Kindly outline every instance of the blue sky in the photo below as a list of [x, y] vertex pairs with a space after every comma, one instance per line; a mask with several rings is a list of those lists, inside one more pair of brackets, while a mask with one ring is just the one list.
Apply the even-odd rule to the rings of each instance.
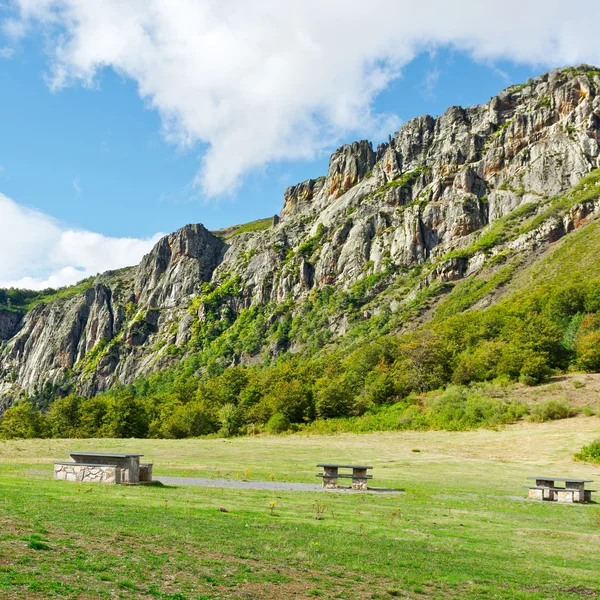
[[[135, 264], [160, 236], [195, 221], [214, 229], [275, 214], [280, 210], [285, 187], [326, 173], [330, 153], [343, 143], [366, 138], [377, 144], [411, 118], [425, 113], [436, 116], [451, 106], [484, 103], [503, 88], [555, 67], [581, 62], [600, 63], [600, 47], [590, 36], [582, 36], [579, 16], [562, 13], [559, 0], [506, 0], [500, 13], [492, 0], [433, 0], [418, 5], [408, 0], [374, 0], [370, 3], [311, 0], [222, 0], [216, 3], [205, 0], [135, 0], [80, 2], [76, 0], [0, 0], [0, 109], [2, 116], [0, 153], [0, 286], [40, 287], [64, 285], [106, 269]], [[593, 0], [581, 0], [590, 23], [600, 15], [600, 6]]]

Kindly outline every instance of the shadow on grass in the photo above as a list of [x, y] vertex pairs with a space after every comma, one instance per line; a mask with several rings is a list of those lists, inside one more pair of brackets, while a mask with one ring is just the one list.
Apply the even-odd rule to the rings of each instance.
[[[369, 487], [366, 492], [379, 493], [405, 493], [405, 490], [401, 488], [393, 488], [373, 487]], [[366, 493], [365, 490], [355, 490], [350, 486], [338, 486], [337, 488], [333, 488], [325, 491], [329, 491], [333, 492], [338, 491], [351, 492], [358, 493]]]
[[163, 482], [159, 481], [151, 481], [153, 482], [142, 483], [140, 484], [144, 487], [160, 488], [171, 489], [180, 489], [178, 488], [182, 486], [170, 485], [164, 484]]

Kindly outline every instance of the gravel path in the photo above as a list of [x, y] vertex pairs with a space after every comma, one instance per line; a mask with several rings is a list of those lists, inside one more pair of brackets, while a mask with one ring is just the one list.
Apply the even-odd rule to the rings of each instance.
[[[233, 479], [192, 478], [188, 477], [154, 476], [153, 480], [161, 483], [165, 485], [197, 486], [223, 488], [288, 491], [315, 492], [332, 492], [355, 493], [365, 493], [357, 490], [353, 490], [349, 487], [342, 487], [335, 489], [329, 489], [323, 488], [321, 484], [296, 483], [290, 482], [260, 481], [245, 481]], [[369, 488], [368, 492], [377, 493], [402, 493], [404, 490], [385, 488]], [[52, 472], [47, 470], [28, 469], [26, 472], [32, 475], [45, 476], [48, 478], [52, 478]]]
[[[323, 488], [321, 484], [296, 483], [286, 482], [262, 481], [245, 481], [234, 479], [191, 478], [185, 477], [154, 476], [153, 480], [158, 481], [166, 485], [202, 486], [209, 487], [265, 490], [323, 492], [331, 492], [362, 493], [362, 492], [348, 488], [329, 489]], [[388, 493], [396, 493], [401, 492], [401, 490], [382, 488], [370, 488], [369, 492]]]
[[270, 490], [286, 490], [315, 492], [324, 490], [320, 484], [295, 483], [268, 481], [244, 481], [236, 479], [222, 479], [202, 478], [154, 476], [153, 480], [158, 481], [166, 485], [200, 486], [209, 487], [247, 489]]

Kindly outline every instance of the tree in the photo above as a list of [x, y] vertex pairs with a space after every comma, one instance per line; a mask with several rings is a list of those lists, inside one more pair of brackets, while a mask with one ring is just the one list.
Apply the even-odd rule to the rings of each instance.
[[579, 367], [586, 372], [600, 372], [600, 331], [589, 331], [579, 337], [576, 344], [577, 354], [577, 362]]
[[46, 426], [43, 416], [30, 401], [22, 401], [6, 410], [2, 418], [0, 425], [0, 437], [7, 439], [25, 439], [46, 437]]
[[[191, 403], [179, 405], [162, 424], [161, 430], [162, 436], [170, 438], [179, 438], [194, 437], [216, 432], [219, 427], [219, 420], [215, 411], [202, 402], [198, 401], [189, 402]], [[232, 431], [235, 427], [236, 423], [228, 422], [228, 426], [232, 426]], [[230, 436], [234, 433], [228, 433]]]
[[46, 418], [52, 437], [62, 438], [77, 437], [79, 434], [80, 418], [80, 407], [82, 398], [73, 394], [71, 394], [63, 398], [57, 398], [52, 404]]
[[147, 435], [149, 423], [144, 405], [140, 400], [136, 399], [132, 392], [126, 389], [119, 389], [107, 398], [106, 412], [103, 419], [102, 430], [103, 437], [112, 437], [119, 438], [132, 437], [143, 438]]
[[218, 413], [218, 417], [221, 425], [221, 431], [226, 436], [231, 436], [236, 435], [239, 431], [239, 429], [243, 423], [243, 414], [239, 408], [232, 404], [227, 404], [222, 406]]
[[348, 415], [354, 402], [355, 391], [351, 386], [347, 377], [342, 376], [336, 379], [322, 378], [316, 381], [316, 402], [315, 406], [317, 415], [321, 418], [330, 418]]

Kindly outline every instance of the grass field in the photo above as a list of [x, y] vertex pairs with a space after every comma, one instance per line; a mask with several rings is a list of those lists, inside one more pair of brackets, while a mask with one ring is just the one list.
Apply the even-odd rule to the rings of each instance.
[[[600, 597], [600, 509], [598, 505], [563, 505], [524, 501], [526, 477], [533, 474], [570, 475], [600, 480], [600, 468], [571, 461], [573, 452], [600, 435], [600, 419], [580, 417], [542, 424], [522, 423], [498, 431], [381, 433], [364, 435], [253, 437], [224, 440], [36, 440], [0, 442], [0, 598], [160, 598], [164, 599], [241, 598], [596, 598]], [[131, 487], [55, 482], [50, 479], [51, 463], [73, 449], [138, 451], [155, 464], [155, 474], [243, 478], [246, 469], [250, 479], [315, 482], [316, 464], [324, 460], [359, 461], [375, 465], [373, 486], [401, 488], [405, 493], [394, 495], [292, 492], [186, 487]], [[319, 503], [325, 506], [322, 520], [313, 519]]]

